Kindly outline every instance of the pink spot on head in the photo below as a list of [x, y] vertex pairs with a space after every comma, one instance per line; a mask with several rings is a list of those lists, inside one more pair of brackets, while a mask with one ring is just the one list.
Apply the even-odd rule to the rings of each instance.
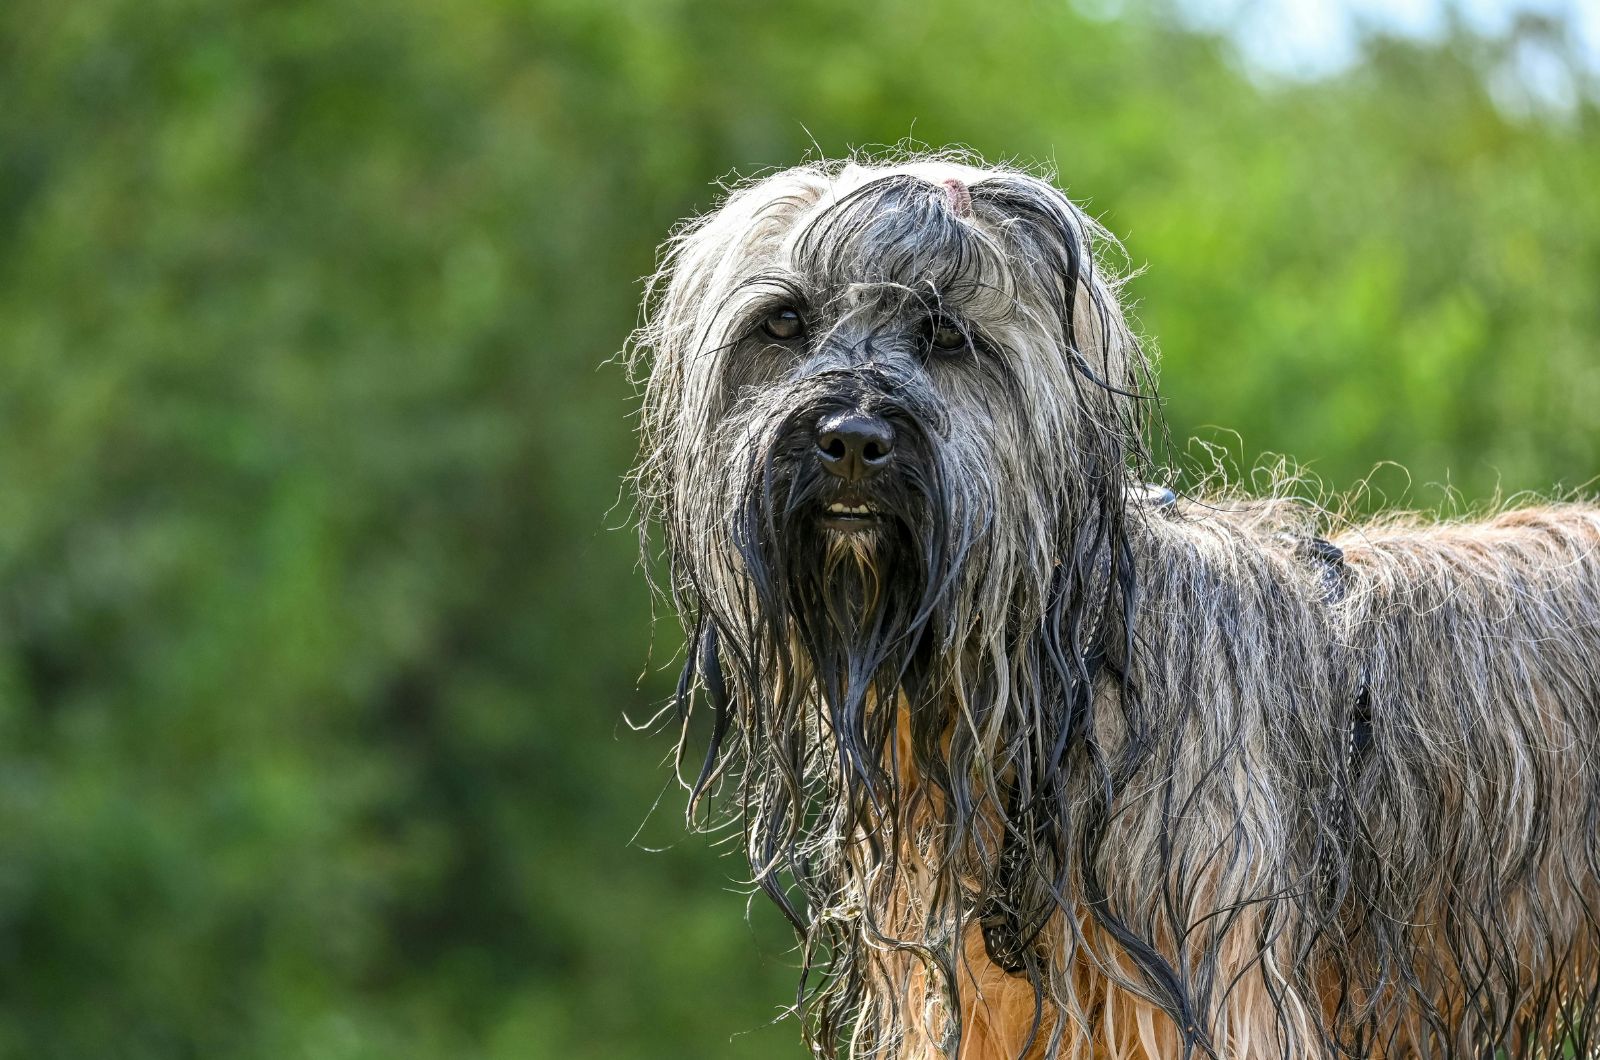
[[951, 210], [959, 217], [966, 218], [972, 215], [972, 203], [970, 191], [964, 182], [956, 178], [947, 178], [940, 182], [946, 193]]

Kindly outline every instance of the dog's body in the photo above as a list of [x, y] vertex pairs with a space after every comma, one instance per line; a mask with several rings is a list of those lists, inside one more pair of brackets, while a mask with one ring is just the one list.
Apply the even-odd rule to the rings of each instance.
[[810, 980], [803, 1007], [815, 1051], [898, 1057], [1265, 1057], [1590, 1055], [1600, 983], [1600, 510], [1579, 503], [1514, 510], [1477, 524], [1378, 523], [1330, 535], [1310, 507], [1287, 502], [1178, 502], [1140, 485], [1149, 369], [1090, 245], [1098, 230], [1050, 185], [1027, 176], [927, 158], [887, 167], [803, 166], [747, 187], [674, 240], [639, 345], [649, 358], [641, 481], [645, 525], [664, 528], [675, 598], [693, 641], [679, 701], [709, 706], [714, 724], [694, 793], [732, 787], [755, 879], [796, 923]]

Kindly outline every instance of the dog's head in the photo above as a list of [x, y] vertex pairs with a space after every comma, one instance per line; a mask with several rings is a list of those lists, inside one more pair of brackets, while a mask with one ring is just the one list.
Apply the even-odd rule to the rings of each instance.
[[[980, 813], [1001, 821], [986, 841], [959, 834], [939, 864], [982, 890], [1015, 890], [1000, 878], [999, 834], [1043, 834], [1038, 820], [1060, 809], [1060, 765], [1086, 682], [1092, 640], [1117, 589], [1118, 538], [1128, 460], [1138, 447], [1146, 361], [1121, 318], [1113, 279], [1095, 253], [1101, 231], [1053, 185], [1030, 176], [935, 159], [888, 166], [802, 166], [747, 185], [673, 237], [651, 288], [637, 345], [647, 372], [640, 482], [646, 528], [660, 525], [671, 568], [671, 589], [693, 641], [679, 696], [686, 708], [698, 688], [717, 716], [696, 794], [735, 762], [754, 875], [806, 931], [843, 906], [862, 907], [863, 874], [894, 859], [899, 774], [912, 770], [957, 832]], [[953, 884], [944, 912], [973, 907]]]
[[1137, 437], [1133, 393], [1146, 367], [1119, 314], [1113, 285], [1092, 251], [1097, 228], [1052, 185], [1031, 177], [935, 160], [890, 167], [800, 167], [748, 185], [673, 238], [655, 285], [641, 344], [650, 354], [643, 483], [677, 565], [678, 585], [729, 628], [756, 617], [786, 624], [813, 657], [847, 646], [868, 649], [864, 678], [926, 627], [944, 649], [966, 640], [982, 613], [1043, 606], [1043, 599], [1017, 600], [1017, 591], [1071, 556], [1091, 501], [1119, 490], [1128, 450]]

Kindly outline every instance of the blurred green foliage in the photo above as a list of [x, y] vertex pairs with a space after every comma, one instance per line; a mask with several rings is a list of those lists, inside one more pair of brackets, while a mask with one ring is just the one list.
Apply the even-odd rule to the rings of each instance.
[[1508, 116], [1485, 87], [1517, 43], [1455, 31], [1436, 45], [1371, 39], [1359, 67], [1317, 84], [1262, 85], [1162, 9], [1097, 21], [1057, 1], [993, 8], [944, 0], [489, 2], [13, 0], [0, 8], [0, 1056], [40, 1058], [701, 1058], [797, 1055], [793, 1025], [767, 1025], [793, 991], [792, 957], [775, 915], [728, 885], [740, 869], [703, 838], [681, 839], [680, 795], [663, 790], [667, 741], [628, 730], [666, 696], [678, 634], [663, 622], [648, 670], [650, 620], [620, 480], [633, 451], [630, 389], [620, 368], [601, 368], [634, 324], [638, 280], [672, 221], [713, 202], [712, 179], [907, 136], [1058, 165], [1063, 180], [1150, 268], [1129, 290], [1164, 352], [1163, 386], [1178, 439], [1210, 423], [1240, 431], [1235, 453], [1293, 452], [1336, 486], [1388, 458], [1469, 495], [1583, 482], [1600, 470], [1600, 131], [1592, 95], [1563, 113]]

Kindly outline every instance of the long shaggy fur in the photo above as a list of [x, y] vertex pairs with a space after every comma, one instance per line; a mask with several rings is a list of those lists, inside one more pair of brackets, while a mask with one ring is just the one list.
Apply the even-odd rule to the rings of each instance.
[[[679, 695], [693, 804], [721, 795], [743, 835], [753, 879], [795, 925], [804, 963], [799, 1009], [816, 1055], [857, 1057], [1456, 1057], [1594, 1055], [1600, 999], [1600, 510], [1579, 503], [1520, 508], [1474, 524], [1390, 520], [1333, 532], [1316, 508], [1284, 500], [1149, 503], [1150, 362], [1123, 320], [1104, 233], [1047, 181], [937, 156], [884, 165], [815, 163], [752, 182], [673, 236], [648, 295], [634, 360], [646, 381], [639, 486], [644, 534], [665, 544], [671, 596], [691, 640]], [[876, 528], [838, 533], [818, 518], [836, 485], [815, 460], [816, 423], [837, 410], [863, 411], [894, 427], [893, 467], [871, 483]], [[794, 342], [769, 337], [761, 321], [791, 308], [807, 328]], [[939, 326], [965, 336], [964, 349], [940, 350], [928, 338]]]

